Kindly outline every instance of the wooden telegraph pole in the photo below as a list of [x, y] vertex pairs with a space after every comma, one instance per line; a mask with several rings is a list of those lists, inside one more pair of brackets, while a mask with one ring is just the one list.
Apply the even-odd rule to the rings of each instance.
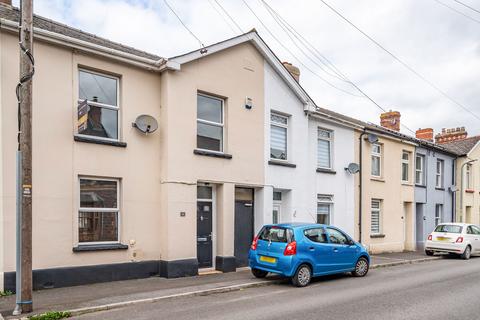
[[17, 184], [17, 256], [17, 304], [14, 314], [33, 312], [32, 293], [32, 78], [34, 73], [33, 44], [33, 0], [21, 0], [21, 20], [19, 24], [20, 68], [20, 79], [17, 89], [17, 93], [19, 112], [18, 150], [17, 163], [17, 175], [18, 179]]

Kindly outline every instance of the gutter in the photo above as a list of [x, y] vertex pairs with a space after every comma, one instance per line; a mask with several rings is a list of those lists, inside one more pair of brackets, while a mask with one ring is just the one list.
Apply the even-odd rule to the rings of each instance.
[[350, 127], [356, 129], [363, 129], [363, 126], [341, 119], [332, 115], [315, 110], [311, 111], [311, 107], [310, 105], [305, 109], [305, 113], [312, 116], [314, 118], [325, 120], [329, 120], [333, 122], [342, 124], [348, 127]]
[[[40, 28], [34, 27], [35, 38], [51, 43], [60, 45], [79, 50], [87, 53], [91, 53], [119, 61], [151, 71], [159, 72], [166, 63], [166, 59], [162, 58], [158, 60], [151, 59], [124, 52], [92, 43], [49, 31]], [[19, 24], [13, 21], [0, 18], [0, 28], [16, 33], [18, 33]]]

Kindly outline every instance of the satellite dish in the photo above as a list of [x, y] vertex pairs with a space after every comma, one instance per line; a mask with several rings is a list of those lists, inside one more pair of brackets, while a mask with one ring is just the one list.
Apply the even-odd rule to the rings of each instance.
[[355, 174], [359, 172], [360, 170], [360, 168], [358, 164], [356, 163], [351, 163], [344, 169], [351, 174]]
[[147, 134], [155, 132], [158, 128], [158, 123], [155, 118], [149, 115], [141, 115], [136, 118], [136, 119], [134, 123], [132, 123], [132, 126], [136, 128], [143, 133]]
[[378, 141], [378, 136], [374, 134], [369, 133], [367, 137], [368, 141], [371, 143], [377, 143]]

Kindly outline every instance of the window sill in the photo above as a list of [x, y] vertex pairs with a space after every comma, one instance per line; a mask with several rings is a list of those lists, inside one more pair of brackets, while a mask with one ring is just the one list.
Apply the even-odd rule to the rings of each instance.
[[426, 185], [420, 184], [415, 184], [416, 187], [425, 188], [426, 188]]
[[74, 141], [80, 142], [91, 143], [96, 144], [113, 146], [118, 147], [123, 147], [123, 148], [127, 146], [126, 142], [115, 141], [98, 139], [92, 137], [88, 137], [79, 135], [74, 135]]
[[211, 151], [199, 149], [194, 149], [193, 152], [195, 155], [199, 155], [213, 157], [227, 159], [231, 159], [233, 155], [220, 152]]
[[443, 187], [435, 187], [435, 189], [441, 191], [445, 191], [445, 188]]
[[291, 163], [287, 162], [273, 160], [269, 160], [268, 163], [270, 165], [284, 166], [285, 167], [296, 168], [296, 164]]
[[333, 169], [322, 168], [318, 168], [317, 167], [316, 172], [320, 173], [335, 174], [336, 174], [336, 171], [332, 170]]
[[79, 245], [75, 247], [71, 248], [73, 252], [83, 252], [94, 251], [115, 250], [124, 250], [128, 249], [128, 245], [126, 245], [119, 243], [114, 243], [112, 244], [99, 244], [83, 245]]
[[370, 179], [373, 181], [381, 182], [385, 183], [385, 179], [377, 177], [371, 177]]
[[370, 238], [385, 238], [385, 234], [372, 234], [371, 233]]
[[476, 192], [472, 189], [466, 189], [465, 192], [468, 193], [473, 193]]
[[405, 186], [413, 186], [413, 184], [409, 182], [404, 182], [406, 181], [402, 182], [402, 185]]

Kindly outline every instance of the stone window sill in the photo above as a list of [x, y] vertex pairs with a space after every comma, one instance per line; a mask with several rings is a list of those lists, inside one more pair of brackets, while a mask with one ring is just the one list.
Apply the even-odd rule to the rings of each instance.
[[196, 155], [206, 156], [219, 158], [228, 159], [232, 159], [232, 155], [231, 154], [227, 154], [225, 153], [212, 151], [199, 149], [194, 149], [193, 152]]
[[320, 173], [335, 174], [336, 174], [336, 171], [335, 171], [331, 169], [322, 168], [318, 168], [317, 167], [316, 172]]
[[123, 148], [127, 146], [127, 143], [118, 141], [108, 140], [98, 139], [93, 137], [89, 137], [80, 135], [74, 135], [74, 141], [87, 143], [91, 143], [96, 144], [113, 146], [118, 147], [123, 147]]
[[83, 252], [94, 251], [115, 250], [124, 250], [128, 249], [128, 245], [126, 245], [119, 243], [114, 243], [112, 244], [96, 244], [86, 245], [88, 244], [83, 245], [79, 245], [75, 247], [71, 248], [73, 252]]
[[283, 166], [285, 167], [296, 168], [296, 164], [275, 160], [271, 160], [267, 162], [269, 163], [267, 164], [272, 165]]
[[385, 238], [385, 234], [372, 234], [371, 233], [370, 238]]
[[426, 185], [420, 184], [415, 184], [416, 187], [422, 188], [426, 188]]
[[445, 188], [441, 187], [437, 187], [434, 189], [441, 191], [445, 191]]
[[472, 189], [466, 189], [465, 192], [468, 193], [473, 193], [476, 192]]
[[376, 177], [371, 177], [371, 181], [374, 181], [381, 182], [385, 183], [385, 179]]

